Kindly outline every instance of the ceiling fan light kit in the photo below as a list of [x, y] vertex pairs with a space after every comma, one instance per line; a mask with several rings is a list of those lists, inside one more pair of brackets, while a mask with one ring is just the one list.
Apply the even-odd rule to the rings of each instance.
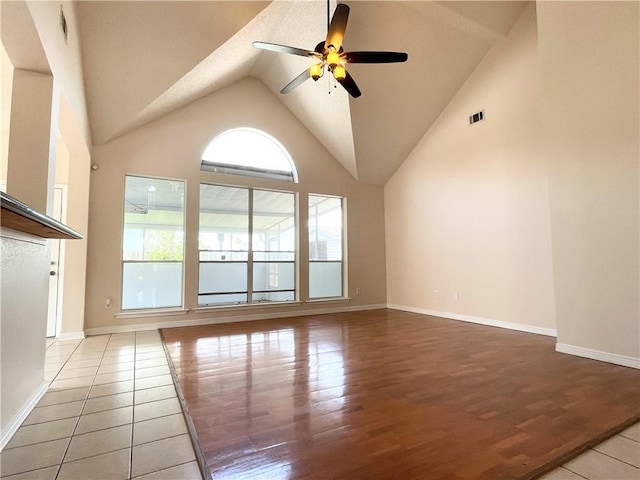
[[[329, 24], [326, 40], [319, 43], [313, 51], [282, 45], [257, 41], [252, 43], [254, 47], [281, 53], [285, 53], [312, 58], [315, 62], [283, 88], [280, 93], [286, 95], [309, 78], [316, 81], [323, 76], [325, 68], [331, 72], [334, 77], [352, 97], [357, 98], [361, 93], [356, 83], [344, 66], [349, 63], [394, 63], [407, 61], [408, 55], [402, 52], [371, 51], [351, 52], [344, 52], [342, 45], [349, 15], [349, 7], [345, 4], [338, 4]], [[329, 1], [326, 8], [329, 14]]]

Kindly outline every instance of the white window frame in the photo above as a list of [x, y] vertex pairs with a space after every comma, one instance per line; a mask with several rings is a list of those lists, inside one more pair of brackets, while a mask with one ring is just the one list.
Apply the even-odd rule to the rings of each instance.
[[[138, 312], [144, 313], [147, 312], [180, 310], [184, 308], [185, 301], [185, 278], [186, 234], [186, 210], [187, 184], [186, 180], [182, 179], [169, 178], [135, 174], [124, 174], [123, 195], [122, 229], [120, 237], [121, 242], [120, 253], [121, 264], [120, 273], [120, 307], [121, 313], [116, 316], [124, 318], [130, 315], [134, 315]], [[126, 203], [126, 188], [127, 178], [131, 177], [156, 180], [179, 182], [183, 185], [183, 193], [184, 197], [182, 209], [182, 235], [183, 239], [182, 244], [182, 260], [124, 260], [124, 243]], [[133, 264], [135, 263], [178, 263], [181, 265], [180, 298], [180, 304], [175, 306], [146, 307], [140, 308], [124, 308], [124, 286], [125, 264]]]
[[[309, 193], [307, 196], [307, 229], [309, 249], [308, 250], [308, 276], [307, 280], [308, 290], [308, 301], [313, 302], [328, 300], [337, 300], [346, 298], [348, 272], [347, 271], [347, 241], [346, 230], [347, 208], [347, 201], [346, 197], [317, 193]], [[310, 197], [322, 197], [340, 200], [341, 216], [341, 260], [311, 260], [311, 240], [309, 231], [311, 226], [310, 222], [311, 217], [309, 213], [309, 201]], [[311, 263], [341, 263], [341, 293], [335, 296], [315, 297], [311, 296]]]
[[[247, 290], [240, 292], [200, 292], [200, 264], [205, 263], [215, 263], [219, 261], [201, 260], [201, 253], [208, 250], [201, 250], [198, 240], [198, 281], [197, 304], [199, 309], [242, 306], [274, 305], [299, 303], [300, 290], [299, 283], [299, 198], [297, 193], [292, 191], [245, 186], [200, 182], [200, 188], [204, 185], [209, 185], [217, 187], [240, 188], [248, 191], [248, 236], [247, 261], [236, 261], [240, 263], [246, 263], [247, 273]], [[273, 262], [255, 260], [255, 253], [253, 243], [254, 192], [257, 191], [289, 194], [293, 196], [294, 206], [293, 216], [294, 250], [289, 252], [293, 254], [293, 261], [280, 261], [276, 263], [293, 263], [293, 289], [273, 290], [268, 291], [293, 291], [293, 299], [278, 301], [253, 301], [254, 288], [254, 263], [275, 263]], [[200, 297], [207, 295], [242, 294], [246, 294], [246, 302], [212, 303], [200, 303]], [[198, 238], [200, 234], [201, 226], [199, 220], [198, 227]], [[202, 208], [199, 204], [199, 214]]]

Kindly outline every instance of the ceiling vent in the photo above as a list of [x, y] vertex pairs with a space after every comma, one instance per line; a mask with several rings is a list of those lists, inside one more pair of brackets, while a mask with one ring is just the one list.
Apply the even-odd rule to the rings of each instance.
[[482, 110], [478, 112], [473, 114], [474, 115], [469, 116], [469, 124], [472, 125], [479, 122], [484, 120], [485, 117], [484, 110]]

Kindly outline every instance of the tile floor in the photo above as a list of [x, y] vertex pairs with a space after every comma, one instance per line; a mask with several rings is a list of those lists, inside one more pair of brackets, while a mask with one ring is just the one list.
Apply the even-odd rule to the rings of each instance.
[[[158, 331], [151, 331], [90, 337], [83, 340], [47, 340], [45, 380], [52, 382], [48, 390], [0, 455], [1, 479], [66, 480], [117, 479], [172, 480], [202, 479], [195, 455], [173, 384]], [[540, 480], [640, 480], [640, 422], [544, 476]]]
[[637, 423], [624, 431], [589, 450], [583, 454], [540, 478], [542, 480], [640, 480], [640, 423]]
[[83, 340], [47, 341], [45, 380], [51, 382], [49, 389], [7, 445], [0, 455], [0, 473], [2, 479], [73, 480], [108, 479], [202, 479], [158, 332], [152, 331], [90, 337]]

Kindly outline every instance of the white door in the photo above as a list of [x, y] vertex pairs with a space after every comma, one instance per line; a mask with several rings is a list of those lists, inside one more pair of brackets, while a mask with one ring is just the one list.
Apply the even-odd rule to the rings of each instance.
[[[47, 337], [54, 337], [58, 334], [61, 318], [61, 271], [60, 267], [61, 255], [61, 240], [57, 239], [50, 239], [50, 273], [49, 296], [47, 328]], [[51, 216], [57, 220], [62, 222], [63, 212], [63, 189], [59, 187], [55, 187], [54, 192], [54, 208]]]

